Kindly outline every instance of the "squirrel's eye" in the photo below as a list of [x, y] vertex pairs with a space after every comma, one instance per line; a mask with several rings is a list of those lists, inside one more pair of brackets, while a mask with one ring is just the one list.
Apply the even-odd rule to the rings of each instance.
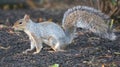
[[22, 24], [22, 22], [19, 22], [19, 24]]

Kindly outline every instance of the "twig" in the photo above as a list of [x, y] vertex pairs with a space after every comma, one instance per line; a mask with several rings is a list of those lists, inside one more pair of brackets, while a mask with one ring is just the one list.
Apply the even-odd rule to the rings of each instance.
[[105, 7], [104, 5], [105, 9], [105, 13], [107, 11], [109, 3], [106, 1], [105, 2]]
[[90, 3], [93, 8], [93, 0], [90, 0]]
[[6, 47], [0, 46], [0, 48], [6, 50], [10, 48], [10, 46]]
[[117, 15], [120, 11], [120, 9], [116, 10], [117, 11], [113, 14]]
[[112, 12], [109, 13], [109, 16], [111, 16], [118, 10], [117, 6], [116, 8], [114, 8]]
[[100, 5], [100, 0], [97, 0], [98, 6], [97, 8], [101, 10]]
[[104, 7], [104, 3], [100, 1], [101, 3], [100, 8], [101, 6], [100, 10], [103, 11]]

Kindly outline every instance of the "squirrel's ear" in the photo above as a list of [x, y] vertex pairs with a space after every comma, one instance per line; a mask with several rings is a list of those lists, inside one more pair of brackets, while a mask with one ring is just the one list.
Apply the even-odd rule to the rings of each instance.
[[24, 18], [26, 22], [28, 22], [30, 18], [30, 16], [26, 14], [25, 14]]

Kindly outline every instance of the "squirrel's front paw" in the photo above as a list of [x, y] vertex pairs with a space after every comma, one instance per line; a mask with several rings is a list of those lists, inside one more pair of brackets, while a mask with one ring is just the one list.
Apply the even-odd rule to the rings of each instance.
[[31, 49], [26, 49], [28, 50], [23, 51], [23, 54], [27, 54], [30, 50], [31, 52]]

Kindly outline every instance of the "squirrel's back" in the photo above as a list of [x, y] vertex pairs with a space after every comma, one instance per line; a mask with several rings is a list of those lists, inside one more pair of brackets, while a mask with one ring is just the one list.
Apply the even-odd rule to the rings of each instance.
[[111, 29], [110, 31], [109, 25], [106, 23], [109, 23], [111, 19], [110, 18], [110, 17], [106, 15], [99, 10], [97, 10], [93, 8], [85, 6], [78, 6], [71, 8], [67, 10], [64, 14], [63, 18], [62, 23], [63, 28], [66, 28], [74, 24], [76, 27], [80, 27], [86, 29], [88, 29], [93, 32], [97, 34], [102, 37], [108, 38], [109, 39], [114, 40], [116, 37], [112, 31]]
[[[53, 22], [49, 22], [47, 21], [45, 22], [40, 23], [36, 23], [30, 24], [33, 26], [27, 26], [33, 28], [31, 29], [29, 28], [30, 31], [33, 32], [39, 36], [44, 37], [44, 38], [48, 36], [49, 38], [49, 36], [53, 36], [57, 38], [61, 38], [66, 36], [65, 35], [63, 29], [58, 25]], [[56, 33], [56, 31], [57, 31], [57, 32]]]

